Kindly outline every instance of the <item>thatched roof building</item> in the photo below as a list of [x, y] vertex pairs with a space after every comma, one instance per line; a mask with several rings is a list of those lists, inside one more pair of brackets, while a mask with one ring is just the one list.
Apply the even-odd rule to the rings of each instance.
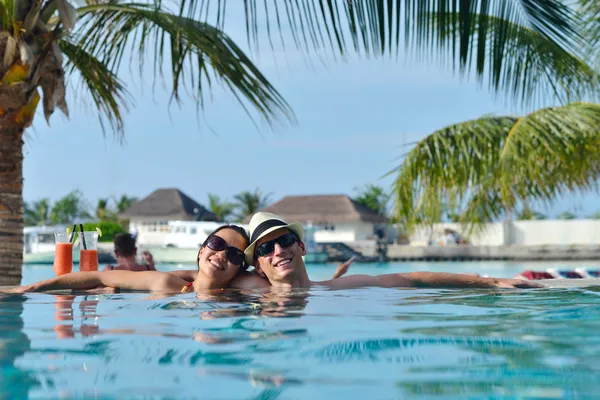
[[387, 218], [356, 202], [346, 195], [307, 195], [303, 196], [288, 196], [260, 211], [275, 213], [280, 216], [285, 220], [289, 222], [299, 222], [304, 224], [311, 223], [316, 225], [321, 224], [329, 224], [353, 222], [363, 222], [376, 224], [389, 222]]
[[174, 188], [165, 188], [156, 190], [143, 199], [133, 204], [128, 210], [121, 214], [121, 217], [139, 220], [177, 220], [216, 221], [217, 219], [215, 215], [200, 204], [179, 190]]

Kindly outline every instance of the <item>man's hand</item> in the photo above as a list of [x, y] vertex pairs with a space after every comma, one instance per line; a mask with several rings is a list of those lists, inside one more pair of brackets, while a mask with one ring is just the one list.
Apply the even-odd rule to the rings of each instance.
[[334, 275], [333, 274], [333, 279], [339, 278], [340, 277], [346, 274], [351, 264], [352, 264], [356, 257], [354, 256], [345, 262], [339, 264]]
[[142, 253], [142, 258], [145, 263], [146, 264], [152, 266], [154, 265], [154, 262], [152, 254], [149, 251], [145, 250]]
[[496, 278], [492, 278], [493, 282], [492, 286], [500, 288], [544, 288], [545, 286], [541, 284], [535, 282], [519, 279], [510, 279]]

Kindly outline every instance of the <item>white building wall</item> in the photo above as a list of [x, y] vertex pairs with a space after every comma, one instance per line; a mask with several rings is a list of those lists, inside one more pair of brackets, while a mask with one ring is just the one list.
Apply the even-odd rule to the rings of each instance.
[[582, 219], [575, 220], [546, 220], [524, 221], [516, 221], [512, 222], [511, 231], [511, 240], [509, 244], [524, 245], [600, 245], [600, 220]]
[[319, 242], [323, 243], [330, 242], [350, 242], [374, 239], [374, 226], [372, 223], [360, 222], [348, 222], [342, 223], [332, 224], [333, 230], [329, 229], [326, 230], [320, 229], [315, 230], [314, 237], [315, 242]]
[[438, 223], [430, 227], [418, 227], [410, 237], [410, 244], [416, 246], [427, 246], [430, 241], [436, 245], [444, 245], [444, 229], [451, 229], [467, 239], [469, 244], [479, 246], [499, 246], [505, 244], [505, 231], [507, 228], [504, 223], [493, 223], [485, 224], [483, 229], [468, 236], [463, 230], [461, 225], [457, 223]]
[[[511, 221], [487, 224], [483, 230], [468, 237], [469, 244], [481, 246], [521, 245], [528, 246], [553, 245], [600, 245], [600, 220], [593, 220], [579, 219], [577, 220], [543, 220], [521, 221]], [[410, 238], [410, 244], [414, 246], [426, 246], [431, 241], [436, 245], [444, 245], [444, 229], [449, 228], [466, 237], [460, 225], [455, 223], [435, 223], [432, 228], [426, 227], [417, 228]]]
[[131, 219], [129, 227], [129, 232], [137, 235], [136, 243], [140, 246], [163, 246], [169, 228], [168, 221], [148, 221], [146, 220], [142, 221]]

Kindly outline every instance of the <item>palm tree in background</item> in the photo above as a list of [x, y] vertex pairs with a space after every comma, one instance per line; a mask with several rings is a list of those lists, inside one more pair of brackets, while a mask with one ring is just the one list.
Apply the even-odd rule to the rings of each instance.
[[117, 213], [122, 213], [124, 212], [132, 206], [138, 200], [137, 197], [130, 197], [126, 195], [122, 195], [117, 199], [118, 198], [113, 198], [113, 202], [114, 201], [116, 205], [116, 209]]
[[271, 193], [263, 194], [258, 187], [254, 192], [246, 191], [241, 192], [235, 195], [234, 198], [236, 202], [235, 204], [237, 209], [237, 217], [241, 222], [245, 217], [250, 216], [260, 210], [268, 206], [270, 202]]
[[544, 220], [548, 217], [542, 213], [538, 211], [532, 209], [528, 206], [523, 206], [521, 210], [515, 214], [515, 216], [517, 220]]
[[568, 211], [562, 211], [557, 217], [558, 219], [563, 220], [572, 220], [577, 218], [577, 215], [572, 212]]
[[92, 218], [92, 217], [89, 211], [90, 208], [83, 195], [79, 190], [74, 190], [55, 202], [50, 213], [50, 219], [53, 224], [69, 224], [81, 220], [86, 220]]
[[96, 213], [96, 218], [101, 221], [111, 221], [115, 220], [115, 215], [114, 211], [109, 208], [109, 198], [101, 198], [97, 200]]
[[226, 221], [233, 215], [236, 205], [236, 204], [225, 201], [220, 199], [219, 195], [208, 193], [209, 205], [209, 210], [216, 216], [218, 221]]
[[[0, 233], [5, 239], [0, 254], [0, 284], [20, 283], [23, 239], [22, 162], [23, 132], [32, 122], [40, 99], [46, 121], [58, 107], [67, 116], [66, 83], [79, 83], [97, 108], [101, 124], [110, 126], [119, 138], [124, 134], [123, 114], [132, 103], [125, 84], [118, 76], [124, 54], [131, 54], [141, 65], [152, 62], [155, 78], [163, 75], [163, 65], [170, 65], [172, 99], [179, 100], [180, 88], [190, 89], [201, 109], [212, 84], [218, 81], [231, 90], [248, 112], [252, 109], [271, 126], [279, 122], [295, 120], [288, 104], [245, 54], [223, 31], [227, 5], [233, 4], [245, 12], [248, 38], [253, 51], [258, 49], [261, 37], [271, 43], [277, 39], [308, 53], [332, 53], [336, 58], [352, 51], [371, 56], [390, 54], [401, 48], [416, 49], [418, 55], [429, 56], [447, 63], [462, 73], [489, 77], [492, 90], [504, 92], [522, 101], [534, 101], [549, 88], [560, 98], [587, 90], [596, 82], [594, 73], [577, 56], [583, 42], [573, 12], [558, 0], [520, 0], [489, 2], [470, 0], [458, 2], [419, 0], [294, 1], [290, 0], [264, 1], [189, 0], [171, 1], [152, 0], [142, 3], [113, 0], [76, 1], [58, 0], [5, 0], [0, 3], [0, 53], [3, 57], [0, 66], [0, 173]], [[291, 39], [283, 39], [283, 31], [290, 32]]]
[[51, 204], [49, 198], [42, 198], [42, 199], [35, 201], [30, 205], [28, 203], [24, 203], [24, 222], [25, 226], [40, 226], [47, 225], [50, 221], [50, 216]]
[[389, 202], [390, 196], [381, 186], [370, 184], [358, 190], [358, 195], [352, 199], [366, 207], [378, 214], [383, 216], [387, 216], [388, 212], [387, 207]]

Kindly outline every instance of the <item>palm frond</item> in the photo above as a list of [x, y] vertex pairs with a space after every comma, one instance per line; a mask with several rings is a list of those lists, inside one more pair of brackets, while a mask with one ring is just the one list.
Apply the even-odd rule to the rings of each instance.
[[[557, 94], [562, 99], [577, 99], [567, 83], [588, 94], [594, 91], [596, 80], [588, 79], [593, 73], [582, 59], [585, 44], [581, 31], [580, 20], [574, 10], [558, 0], [464, 0], [458, 1], [436, 0], [362, 0], [356, 1], [306, 0], [244, 0], [246, 15], [246, 28], [250, 44], [258, 50], [261, 37], [267, 37], [272, 44], [274, 32], [290, 31], [293, 45], [305, 53], [317, 52], [328, 49], [343, 56], [352, 50], [374, 57], [397, 54], [403, 49], [425, 58], [451, 65], [463, 75], [474, 74], [481, 79], [489, 78], [492, 91], [508, 93], [520, 101], [537, 103], [545, 92]], [[266, 31], [260, 30], [263, 25]]]
[[600, 159], [597, 154], [600, 149], [600, 105], [589, 103], [573, 103], [567, 106], [546, 108], [529, 114], [513, 127], [502, 149], [501, 160], [503, 197], [508, 207], [513, 208], [515, 203], [513, 196], [508, 195], [509, 191], [517, 198], [533, 198], [545, 201], [551, 201], [559, 195], [578, 190], [587, 191], [593, 189], [600, 175]]
[[101, 61], [88, 52], [81, 46], [68, 40], [60, 40], [59, 45], [62, 52], [68, 59], [65, 69], [67, 73], [76, 73], [80, 76], [82, 87], [88, 91], [95, 105], [99, 112], [98, 117], [101, 125], [104, 129], [106, 119], [116, 134], [122, 135], [123, 131], [123, 111], [126, 110], [131, 102], [131, 98], [123, 82]]
[[[153, 63], [155, 79], [163, 74], [164, 56], [170, 57], [171, 89], [173, 99], [179, 100], [181, 87], [191, 87], [196, 89], [194, 95], [201, 109], [204, 105], [204, 100], [214, 78], [223, 82], [249, 114], [246, 104], [251, 104], [271, 127], [276, 122], [294, 119], [293, 112], [283, 98], [238, 46], [224, 33], [218, 28], [188, 17], [191, 12], [182, 5], [178, 15], [161, 9], [162, 5], [158, 0], [152, 5], [111, 1], [105, 4], [92, 5], [79, 8], [78, 12], [82, 26], [76, 37], [80, 46], [96, 57], [112, 71], [117, 71], [127, 49], [138, 54], [140, 67], [149, 60]], [[154, 52], [154, 57], [145, 57], [150, 49]], [[189, 2], [193, 10], [196, 2]]]
[[[471, 40], [473, 44], [460, 54], [460, 58], [454, 57], [447, 51], [437, 56], [452, 64], [453, 69], [469, 70], [472, 63], [479, 77], [488, 77], [490, 89], [494, 92], [506, 91], [517, 101], [525, 103], [529, 100], [533, 103], [539, 103], [550, 95], [556, 95], [564, 103], [590, 95], [597, 87], [599, 75], [584, 59], [567, 50], [559, 44], [542, 36], [536, 31], [525, 26], [519, 26], [509, 20], [477, 14], [472, 14], [469, 18], [474, 21], [471, 25]], [[442, 31], [435, 32], [442, 47], [446, 46], [464, 29], [460, 24], [459, 15], [455, 15]], [[535, 73], [535, 79], [531, 79], [531, 73]]]
[[486, 117], [449, 126], [434, 132], [421, 141], [409, 152], [396, 172], [395, 189], [395, 215], [410, 230], [418, 221], [422, 223], [439, 221], [443, 215], [447, 204], [452, 204], [454, 209], [461, 206], [474, 189], [490, 186], [489, 177], [498, 174], [497, 165], [500, 160], [500, 150], [511, 126], [515, 123], [516, 117]]
[[460, 215], [460, 220], [470, 229], [498, 219], [508, 211], [513, 211], [519, 203], [533, 201], [551, 203], [560, 196], [573, 191], [587, 191], [595, 189], [600, 176], [600, 159], [597, 155], [600, 150], [600, 105], [587, 103], [573, 103], [566, 106], [542, 109], [521, 118], [507, 117], [487, 117], [453, 125], [434, 132], [421, 141], [408, 153], [400, 167], [395, 171], [397, 175], [394, 185], [396, 218], [403, 222], [409, 231], [418, 223], [429, 224], [440, 221], [444, 214], [449, 208]]
[[600, 42], [600, 3], [596, 0], [578, 0], [579, 6], [578, 10], [583, 22], [583, 30], [584, 36], [588, 45], [586, 49], [590, 51], [591, 58], [598, 58], [598, 45]]

